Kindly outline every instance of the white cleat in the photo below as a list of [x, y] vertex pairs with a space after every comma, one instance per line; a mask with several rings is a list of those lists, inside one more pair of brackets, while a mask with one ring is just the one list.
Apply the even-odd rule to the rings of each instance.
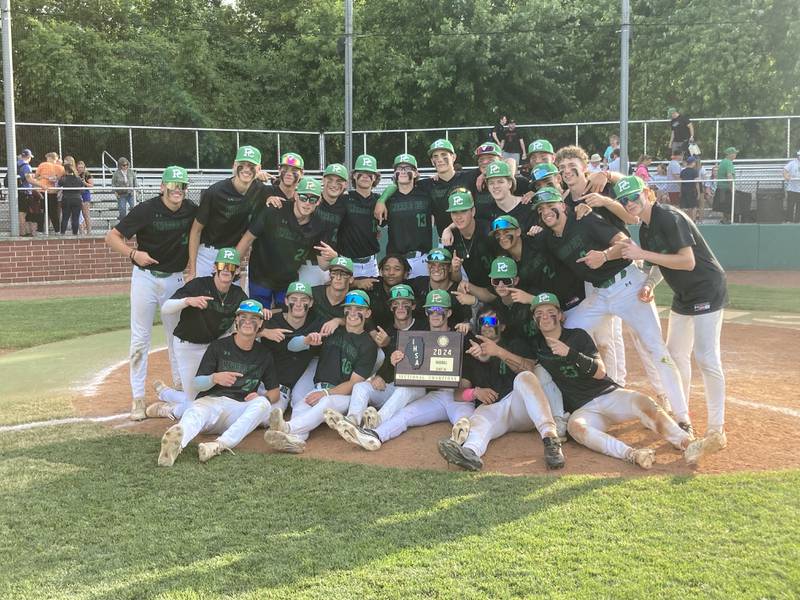
[[179, 423], [169, 428], [162, 437], [160, 454], [158, 458], [158, 466], [171, 467], [182, 450], [181, 443], [183, 434], [182, 425]]
[[269, 416], [269, 426], [270, 430], [277, 432], [289, 433], [289, 428], [283, 417], [283, 411], [278, 407], [273, 407]]
[[644, 469], [650, 469], [655, 461], [655, 453], [654, 449], [645, 448], [641, 449], [633, 449], [627, 457], [628, 462], [635, 464]]
[[471, 424], [469, 418], [465, 417], [460, 417], [453, 426], [451, 432], [450, 439], [459, 445], [463, 445], [467, 440], [470, 430]]
[[323, 417], [325, 422], [330, 429], [337, 430], [339, 423], [345, 418], [342, 414], [335, 410], [331, 408], [324, 409]]
[[212, 458], [221, 454], [226, 450], [233, 454], [233, 451], [217, 441], [200, 443], [198, 449], [199, 462], [206, 463]]
[[169, 387], [161, 380], [154, 380], [152, 384], [155, 393], [157, 398], [161, 401], [161, 393]]
[[265, 432], [264, 437], [265, 443], [271, 448], [278, 451], [287, 453], [298, 454], [302, 453], [305, 449], [306, 443], [297, 436], [281, 431], [269, 429]]
[[146, 407], [145, 413], [148, 418], [168, 418], [172, 420], [176, 420], [172, 412], [172, 406], [168, 403], [159, 401], [151, 404]]
[[378, 411], [373, 407], [367, 407], [364, 411], [362, 418], [362, 427], [370, 429], [374, 429], [380, 425], [380, 417]]
[[357, 445], [368, 451], [374, 451], [379, 450], [382, 444], [377, 435], [371, 430], [363, 427], [359, 427], [344, 419], [340, 424], [338, 431], [341, 437], [352, 444]]
[[689, 444], [684, 451], [684, 458], [686, 463], [690, 465], [696, 465], [702, 457], [719, 451], [727, 447], [727, 439], [724, 432], [712, 431], [705, 437], [700, 439], [696, 439]]

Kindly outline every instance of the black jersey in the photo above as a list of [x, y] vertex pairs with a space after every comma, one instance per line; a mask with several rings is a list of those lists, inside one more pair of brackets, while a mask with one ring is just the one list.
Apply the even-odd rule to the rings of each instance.
[[[598, 207], [592, 208], [592, 212], [596, 213], [619, 230], [629, 234], [625, 222], [606, 207]], [[565, 204], [570, 210], [574, 214], [577, 205], [586, 203], [578, 198], [574, 198], [570, 191], [567, 195], [564, 199]], [[608, 182], [605, 187], [599, 194], [614, 199], [615, 195], [613, 191], [613, 186]]]
[[448, 206], [448, 199], [451, 193], [460, 188], [469, 188], [472, 177], [471, 173], [465, 171], [455, 172], [453, 177], [449, 180], [445, 180], [440, 177], [436, 179], [432, 178], [425, 178], [419, 181], [418, 186], [419, 189], [430, 196], [432, 209], [438, 236], [441, 237], [445, 228], [451, 224], [450, 214], [447, 212]]
[[431, 249], [432, 239], [432, 208], [430, 196], [418, 187], [414, 187], [407, 195], [398, 190], [390, 196], [386, 203], [388, 215], [388, 232], [387, 253], [396, 253], [404, 255], [416, 251], [425, 253]]
[[486, 188], [486, 181], [483, 182], [483, 189], [479, 190], [477, 187], [477, 180], [480, 175], [479, 169], [470, 172], [469, 188], [473, 197], [475, 208], [475, 218], [481, 228], [486, 231], [490, 231], [493, 211], [497, 208], [493, 198]]
[[373, 215], [376, 203], [379, 197], [378, 193], [372, 193], [366, 198], [354, 190], [338, 199], [337, 204], [343, 202], [346, 209], [344, 216], [339, 226], [337, 240], [337, 248], [340, 254], [353, 259], [364, 258], [377, 254], [380, 249], [378, 224]]
[[580, 258], [584, 257], [590, 250], [604, 251], [610, 247], [612, 239], [621, 232], [598, 215], [591, 213], [580, 220], [576, 219], [574, 215], [567, 213], [567, 222], [561, 236], [557, 236], [550, 230], [543, 231], [549, 249], [559, 261], [575, 274], [579, 279], [595, 284], [602, 284], [630, 265], [631, 261], [623, 259], [608, 260], [597, 269], [592, 269], [583, 262], [575, 262]]
[[[606, 375], [601, 379], [596, 379], [591, 375], [580, 372], [574, 362], [566, 357], [554, 355], [545, 341], [544, 337], [540, 335], [533, 341], [533, 350], [536, 360], [550, 374], [558, 388], [562, 393], [565, 411], [571, 413], [597, 397], [611, 392], [618, 388], [617, 384]], [[563, 329], [559, 339], [572, 349], [594, 359], [598, 358], [598, 351], [592, 339], [587, 332], [581, 329]]]
[[204, 226], [200, 239], [201, 243], [216, 248], [235, 247], [246, 230], [254, 205], [253, 200], [238, 192], [234, 186], [231, 177], [212, 184], [202, 192], [199, 206], [195, 217], [198, 223]]
[[214, 340], [207, 349], [198, 368], [197, 375], [211, 375], [218, 372], [240, 372], [242, 376], [237, 378], [233, 386], [227, 387], [216, 384], [208, 390], [197, 393], [199, 398], [206, 396], [224, 396], [240, 402], [245, 400], [246, 396], [257, 390], [262, 381], [268, 392], [278, 387], [278, 380], [272, 354], [266, 345], [256, 342], [250, 351], [244, 350], [235, 344], [235, 335]]
[[[470, 382], [473, 387], [488, 388], [498, 393], [498, 401], [513, 391], [514, 380], [517, 374], [506, 362], [497, 357], [490, 357], [488, 361], [483, 362], [467, 354], [462, 369], [462, 377]], [[532, 358], [533, 354], [530, 344], [516, 338], [507, 339], [503, 338], [497, 343], [500, 347], [522, 358]], [[479, 406], [480, 402], [476, 400], [474, 405]]]
[[332, 305], [326, 294], [327, 285], [319, 285], [312, 287], [312, 295], [314, 303], [311, 309], [311, 313], [313, 317], [327, 321], [336, 318], [344, 318], [344, 296], [339, 304]]
[[[376, 374], [384, 379], [385, 382], [390, 383], [394, 381], [395, 373], [395, 366], [391, 364], [390, 356], [397, 348], [397, 343], [399, 330], [393, 327], [384, 329], [389, 336], [389, 344], [382, 349], [385, 355], [384, 361]], [[427, 330], [427, 325], [426, 320], [413, 319], [410, 327], [401, 331], [418, 331]]]
[[504, 303], [502, 299], [498, 297], [487, 305], [500, 316], [500, 321], [506, 325], [503, 336], [508, 339], [512, 339], [516, 338], [531, 341], [538, 333], [538, 328], [532, 314], [531, 305], [513, 302], [509, 304]]
[[643, 249], [658, 253], [676, 254], [681, 248], [691, 247], [695, 257], [695, 267], [691, 271], [671, 269], [661, 266], [661, 272], [674, 293], [672, 307], [673, 312], [685, 315], [694, 315], [717, 311], [727, 305], [727, 289], [725, 273], [717, 259], [695, 224], [685, 213], [671, 206], [657, 203], [653, 205], [649, 224], [642, 223], [639, 233], [640, 242]]
[[323, 224], [324, 231], [322, 240], [334, 248], [338, 248], [338, 231], [347, 211], [347, 206], [343, 195], [334, 204], [330, 204], [323, 197], [320, 201], [315, 212]]
[[355, 373], [365, 379], [371, 375], [377, 359], [377, 346], [367, 332], [357, 334], [348, 332], [345, 327], [341, 326], [325, 339], [320, 352], [320, 356], [314, 379], [315, 383], [325, 383], [335, 386], [350, 380], [351, 375]]
[[271, 289], [285, 289], [297, 276], [298, 269], [313, 253], [313, 248], [322, 239], [324, 228], [316, 213], [312, 214], [311, 220], [301, 226], [294, 214], [294, 206], [292, 202], [285, 202], [281, 208], [265, 207], [256, 213], [249, 227], [249, 231], [257, 238], [253, 243], [249, 266], [249, 274], [251, 281]]
[[135, 206], [115, 227], [127, 240], [136, 237], [137, 249], [147, 253], [159, 263], [140, 268], [169, 274], [183, 272], [188, 262], [188, 240], [189, 232], [197, 210], [197, 206], [185, 198], [179, 208], [173, 212], [164, 203], [158, 195]]
[[457, 256], [462, 259], [462, 266], [467, 275], [468, 279], [472, 284], [488, 289], [491, 285], [489, 275], [494, 254], [495, 242], [486, 231], [476, 225], [475, 229], [471, 238], [466, 240], [457, 228], [452, 228], [453, 238], [453, 244], [447, 248], [454, 257]]
[[214, 282], [213, 276], [195, 278], [176, 291], [171, 299], [184, 299], [189, 297], [204, 296], [213, 298], [207, 302], [207, 309], [201, 309], [187, 305], [180, 313], [180, 320], [174, 331], [174, 335], [183, 341], [199, 344], [207, 344], [225, 334], [230, 328], [233, 322], [240, 303], [248, 298], [247, 294], [238, 286], [232, 285], [225, 294], [220, 293]]
[[[421, 276], [408, 280], [406, 283], [410, 285], [414, 292], [416, 300], [416, 308], [414, 314], [415, 318], [423, 321], [427, 321], [424, 305], [427, 294], [431, 291], [430, 280], [429, 276]], [[448, 325], [450, 329], [454, 329], [456, 324], [470, 321], [472, 317], [472, 310], [470, 306], [463, 305], [458, 302], [453, 294], [458, 288], [458, 284], [451, 282], [446, 291], [450, 292], [452, 302], [451, 315], [448, 320]]]
[[525, 204], [520, 202], [507, 212], [502, 209], [495, 203], [489, 212], [489, 216], [490, 222], [498, 217], [505, 216], [511, 216], [518, 220], [523, 236], [535, 225], [539, 225], [539, 221], [538, 212], [533, 209], [533, 203]]
[[286, 334], [282, 342], [276, 342], [268, 340], [262, 340], [263, 344], [270, 349], [273, 355], [279, 384], [292, 388], [297, 382], [312, 360], [319, 352], [319, 347], [312, 346], [305, 350], [293, 352], [288, 349], [288, 343], [294, 338], [299, 336], [304, 337], [311, 333], [319, 332], [324, 322], [320, 320], [307, 318], [302, 326], [295, 328], [288, 323], [283, 312], [275, 315], [265, 324], [268, 329], [287, 329], [293, 332]]
[[386, 330], [390, 327], [394, 319], [393, 315], [388, 305], [388, 301], [391, 293], [385, 289], [382, 278], [378, 277], [370, 290], [367, 290], [370, 300], [371, 317], [368, 321], [367, 329], [371, 330], [378, 326]]

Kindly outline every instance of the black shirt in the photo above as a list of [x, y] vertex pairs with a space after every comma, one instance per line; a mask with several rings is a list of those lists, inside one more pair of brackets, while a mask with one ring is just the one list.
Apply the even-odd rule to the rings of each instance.
[[598, 215], [591, 213], [579, 221], [571, 214], [567, 214], [567, 222], [561, 237], [557, 237], [550, 229], [543, 231], [548, 248], [556, 257], [565, 266], [580, 279], [595, 284], [603, 283], [631, 264], [630, 260], [618, 259], [610, 260], [601, 265], [598, 269], [591, 269], [583, 262], [576, 262], [578, 258], [582, 258], [591, 250], [604, 251], [610, 247], [612, 239], [619, 234], [619, 230]]
[[504, 139], [504, 144], [502, 149], [505, 153], [522, 154], [521, 148], [519, 142], [520, 137], [519, 134], [519, 130], [508, 128], [500, 139]]
[[[562, 393], [565, 411], [571, 413], [597, 397], [611, 392], [618, 388], [617, 384], [607, 376], [597, 379], [590, 375], [580, 372], [575, 364], [566, 357], [554, 355], [545, 341], [544, 337], [540, 335], [533, 342], [533, 350], [536, 360], [550, 374], [558, 388]], [[581, 329], [563, 329], [559, 339], [572, 349], [594, 359], [598, 358], [598, 351], [592, 339], [587, 332]]]
[[225, 334], [230, 328], [234, 321], [236, 312], [240, 303], [248, 298], [247, 294], [238, 286], [232, 285], [226, 294], [221, 294], [214, 283], [213, 276], [194, 278], [174, 293], [171, 299], [182, 299], [190, 297], [205, 296], [213, 298], [207, 302], [207, 309], [201, 309], [187, 305], [180, 313], [180, 320], [174, 331], [174, 335], [180, 339], [189, 342], [199, 344], [207, 344]]
[[415, 187], [407, 195], [397, 190], [386, 202], [388, 214], [388, 232], [387, 253], [394, 253], [405, 254], [415, 251], [426, 253], [431, 249], [432, 239], [432, 206], [430, 196], [419, 188]]
[[185, 198], [177, 211], [173, 212], [165, 206], [161, 197], [157, 196], [135, 206], [115, 227], [127, 240], [136, 236], [137, 249], [147, 253], [159, 263], [142, 268], [148, 270], [169, 273], [183, 272], [188, 262], [188, 241], [189, 231], [196, 214], [197, 206]]
[[370, 330], [377, 326], [379, 326], [388, 331], [388, 329], [394, 321], [394, 317], [388, 306], [388, 300], [390, 296], [390, 292], [385, 289], [382, 278], [378, 277], [370, 290], [367, 290], [370, 300], [371, 317], [368, 321], [367, 330]]
[[328, 321], [334, 318], [344, 318], [344, 296], [340, 303], [334, 306], [330, 302], [326, 293], [327, 285], [319, 285], [312, 287], [312, 295], [314, 302], [311, 310], [312, 316], [316, 319], [320, 319], [324, 321]]
[[[605, 207], [597, 207], [592, 209], [592, 211], [602, 217], [619, 230], [622, 231], [628, 235], [627, 226], [623, 220]], [[576, 206], [580, 204], [585, 204], [584, 200], [577, 199], [573, 198], [572, 192], [569, 192], [564, 201], [566, 205], [574, 215]], [[615, 198], [612, 185], [609, 182], [604, 189], [600, 193], [601, 195], [612, 198]]]
[[453, 245], [448, 248], [452, 255], [462, 259], [462, 266], [470, 282], [480, 287], [490, 289], [490, 281], [489, 274], [494, 253], [495, 242], [484, 229], [476, 225], [472, 237], [468, 240], [464, 239], [460, 231], [456, 228], [451, 229], [453, 236]]
[[680, 142], [687, 141], [690, 136], [689, 127], [688, 127], [691, 122], [690, 118], [680, 113], [677, 118], [671, 118], [670, 125], [674, 133], [673, 142]]
[[303, 225], [299, 224], [294, 214], [294, 206], [292, 202], [285, 202], [281, 208], [265, 207], [257, 212], [250, 223], [249, 230], [257, 239], [253, 243], [249, 266], [249, 272], [251, 281], [268, 288], [279, 290], [285, 288], [296, 279], [298, 270], [313, 253], [313, 247], [318, 244], [324, 234], [324, 226], [315, 213], [311, 217], [310, 221]]
[[530, 341], [538, 334], [538, 328], [533, 318], [530, 304], [525, 304], [512, 302], [508, 305], [504, 303], [502, 299], [498, 297], [488, 304], [500, 317], [501, 322], [506, 324], [503, 336], [509, 339], [524, 339]]
[[444, 229], [451, 224], [450, 213], [447, 212], [448, 206], [448, 198], [451, 193], [457, 189], [462, 188], [468, 188], [471, 181], [472, 175], [465, 171], [458, 171], [448, 182], [441, 178], [435, 180], [432, 178], [427, 178], [420, 180], [417, 186], [420, 190], [429, 195], [431, 200], [433, 214], [438, 235], [441, 238]]
[[505, 216], [511, 216], [517, 219], [524, 237], [533, 225], [539, 225], [539, 221], [538, 212], [533, 209], [533, 202], [526, 204], [520, 202], [508, 212], [500, 208], [496, 203], [490, 208], [488, 217], [490, 222], [498, 217]]
[[353, 190], [340, 198], [337, 203], [344, 203], [346, 211], [338, 230], [337, 247], [339, 253], [352, 259], [369, 257], [378, 253], [380, 249], [378, 224], [372, 215], [379, 195], [373, 192], [367, 197], [363, 197], [358, 191]]
[[233, 386], [227, 387], [216, 384], [208, 390], [199, 392], [197, 397], [212, 396], [224, 396], [242, 402], [251, 393], [257, 391], [259, 384], [263, 381], [266, 391], [270, 391], [278, 387], [278, 381], [272, 354], [264, 344], [256, 342], [251, 350], [246, 351], [237, 346], [233, 335], [212, 341], [206, 351], [198, 368], [197, 375], [203, 376], [226, 371], [241, 373], [243, 375], [237, 378]]
[[350, 380], [353, 372], [365, 379], [369, 377], [374, 369], [377, 357], [377, 346], [366, 331], [360, 334], [349, 333], [344, 326], [339, 326], [323, 343], [314, 379], [315, 383], [323, 382], [335, 386]]
[[[431, 291], [429, 276], [421, 276], [408, 280], [406, 283], [411, 286], [414, 291], [416, 299], [416, 309], [414, 314], [415, 318], [423, 321], [427, 321], [424, 305], [425, 299], [429, 291]], [[450, 329], [454, 329], [456, 324], [470, 321], [472, 316], [472, 310], [470, 306], [465, 306], [458, 302], [452, 292], [458, 289], [458, 284], [451, 283], [447, 290], [451, 295], [452, 306], [451, 309], [451, 315], [448, 320], [448, 325]]]
[[323, 223], [324, 229], [323, 240], [334, 248], [338, 248], [338, 232], [341, 222], [343, 221], [347, 211], [347, 205], [344, 194], [334, 204], [330, 204], [323, 198], [321, 198], [315, 213]]
[[300, 336], [304, 337], [311, 333], [319, 332], [323, 324], [322, 320], [311, 319], [307, 317], [305, 323], [296, 329], [287, 322], [283, 313], [275, 314], [265, 325], [270, 329], [285, 329], [292, 330], [292, 333], [286, 334], [282, 342], [277, 342], [266, 340], [261, 341], [272, 351], [279, 383], [290, 388], [295, 385], [306, 369], [311, 361], [319, 352], [319, 347], [310, 347], [305, 350], [294, 352], [288, 350], [288, 343], [295, 337]]
[[[473, 387], [488, 388], [498, 393], [498, 402], [512, 391], [514, 380], [517, 374], [506, 362], [497, 357], [490, 357], [487, 362], [483, 362], [467, 354], [462, 369], [462, 377], [470, 382]], [[503, 338], [497, 343], [500, 347], [522, 358], [530, 358], [534, 356], [529, 344], [521, 340], [513, 338], [507, 339]], [[480, 402], [476, 400], [474, 405], [479, 406]]]
[[683, 247], [692, 247], [695, 258], [695, 268], [690, 271], [671, 269], [661, 266], [660, 269], [665, 279], [674, 292], [672, 310], [678, 314], [695, 315], [717, 311], [727, 304], [727, 290], [725, 272], [693, 221], [683, 212], [671, 206], [655, 203], [652, 208], [650, 225], [642, 223], [639, 234], [642, 249], [660, 253], [676, 254]]
[[[58, 182], [58, 186], [62, 188], [84, 188], [85, 186], [83, 178], [77, 175], [63, 175]], [[80, 202], [83, 191], [83, 189], [64, 189], [62, 192], [62, 201]]]
[[216, 248], [235, 247], [246, 230], [252, 212], [255, 205], [255, 193], [261, 185], [257, 183], [252, 183], [248, 191], [255, 189], [248, 199], [234, 188], [231, 177], [212, 184], [202, 192], [199, 206], [195, 217], [198, 222], [204, 226], [200, 239], [203, 244]]
[[681, 184], [681, 205], [685, 204], [689, 207], [696, 207], [698, 200], [698, 188], [699, 182], [695, 181], [700, 179], [700, 174], [698, 169], [691, 167], [686, 167], [680, 171], [680, 178], [683, 182]]

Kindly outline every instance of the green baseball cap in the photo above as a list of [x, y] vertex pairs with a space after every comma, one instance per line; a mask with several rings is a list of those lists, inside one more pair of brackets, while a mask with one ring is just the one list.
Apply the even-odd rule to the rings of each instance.
[[415, 295], [412, 288], [406, 284], [399, 284], [392, 287], [390, 291], [389, 304], [392, 300], [399, 299], [409, 299], [415, 302]]
[[555, 154], [552, 144], [546, 139], [537, 139], [530, 143], [528, 147], [528, 153], [547, 152], [545, 153]]
[[221, 263], [232, 264], [238, 266], [240, 265], [240, 255], [238, 251], [234, 248], [227, 247], [219, 249], [216, 255], [215, 259], [215, 263]]
[[493, 178], [508, 177], [512, 177], [510, 166], [505, 161], [497, 160], [486, 166], [485, 175], [485, 179]]
[[455, 151], [453, 145], [449, 140], [445, 139], [438, 139], [429, 146], [428, 152], [429, 157], [437, 150], [445, 150], [455, 154]]
[[678, 112], [678, 109], [674, 107], [669, 107], [667, 110], [667, 116], [671, 118], [673, 112]]
[[613, 188], [614, 194], [616, 199], [619, 199], [630, 196], [639, 195], [647, 186], [643, 180], [637, 176], [626, 176], [618, 181]]
[[498, 156], [498, 157], [502, 156], [502, 152], [499, 146], [491, 141], [486, 143], [482, 144], [476, 148], [475, 153], [476, 157], [487, 154]]
[[343, 306], [359, 306], [369, 308], [370, 306], [370, 299], [366, 292], [362, 290], [353, 290], [348, 293], [345, 298]]
[[535, 181], [539, 181], [544, 179], [549, 176], [558, 174], [558, 168], [552, 163], [540, 163], [536, 165], [531, 173], [531, 178]]
[[237, 315], [242, 313], [251, 314], [257, 314], [263, 318], [263, 307], [262, 303], [257, 300], [252, 299], [248, 299], [241, 302], [236, 312]]
[[249, 145], [238, 147], [235, 160], [237, 162], [249, 162], [253, 164], [260, 165], [261, 163], [261, 152], [256, 148]]
[[494, 219], [491, 225], [491, 230], [492, 232], [500, 230], [515, 229], [519, 229], [519, 222], [515, 217], [507, 215], [503, 215]]
[[546, 292], [534, 296], [531, 302], [531, 308], [532, 310], [541, 305], [552, 305], [560, 309], [560, 303], [556, 295], [552, 293]]
[[302, 170], [304, 169], [304, 161], [302, 157], [298, 154], [293, 152], [287, 152], [282, 155], [280, 159], [280, 166], [289, 166], [298, 168]]
[[189, 179], [187, 170], [180, 166], [169, 166], [162, 172], [162, 183], [168, 183], [173, 182], [187, 184], [188, 186]]
[[346, 180], [348, 179], [348, 172], [345, 166], [341, 164], [337, 163], [333, 163], [326, 167], [323, 173], [323, 177], [330, 175], [338, 176], [340, 178]]
[[542, 204], [562, 202], [563, 200], [561, 193], [554, 187], [547, 186], [541, 189], [534, 194], [534, 207], [538, 206]]
[[448, 207], [447, 212], [457, 212], [467, 210], [474, 207], [474, 201], [471, 192], [467, 190], [452, 192], [448, 198]]
[[378, 174], [377, 164], [377, 160], [373, 155], [363, 154], [357, 157], [355, 163], [353, 170]]
[[287, 297], [294, 293], [298, 293], [303, 294], [309, 297], [309, 298], [313, 298], [312, 292], [310, 286], [303, 282], [299, 281], [295, 281], [290, 284], [287, 289], [286, 294]]
[[452, 262], [452, 255], [448, 249], [442, 248], [435, 248], [429, 251], [426, 258], [427, 262], [433, 262], [448, 263]]
[[400, 164], [409, 164], [416, 169], [418, 167], [416, 158], [412, 155], [407, 153], [403, 153], [396, 156], [393, 163], [394, 168]]
[[426, 296], [424, 306], [424, 308], [433, 307], [451, 308], [452, 304], [450, 294], [444, 290], [431, 290]]
[[346, 271], [352, 274], [354, 269], [353, 268], [353, 262], [350, 258], [342, 256], [337, 256], [330, 261], [329, 266], [329, 270], [331, 270], [335, 267]]
[[512, 278], [518, 276], [518, 270], [516, 262], [511, 257], [502, 256], [494, 259], [491, 265], [489, 276], [491, 278]]
[[732, 146], [725, 149], [724, 152], [725, 155], [732, 154], [736, 154], [739, 152], [738, 149]]
[[297, 187], [297, 193], [300, 194], [316, 196], [321, 196], [321, 185], [319, 181], [311, 177], [302, 177]]

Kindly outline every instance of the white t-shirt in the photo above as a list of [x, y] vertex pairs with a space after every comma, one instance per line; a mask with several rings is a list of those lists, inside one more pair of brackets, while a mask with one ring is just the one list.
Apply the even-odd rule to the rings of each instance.
[[[681, 165], [679, 161], [671, 160], [667, 166], [667, 178], [671, 181], [680, 181]], [[680, 191], [679, 182], [674, 184], [669, 184], [665, 191], [671, 193], [676, 193]]]
[[789, 172], [790, 179], [787, 183], [787, 189], [788, 191], [800, 193], [800, 157], [791, 161], [784, 167], [784, 171]]

